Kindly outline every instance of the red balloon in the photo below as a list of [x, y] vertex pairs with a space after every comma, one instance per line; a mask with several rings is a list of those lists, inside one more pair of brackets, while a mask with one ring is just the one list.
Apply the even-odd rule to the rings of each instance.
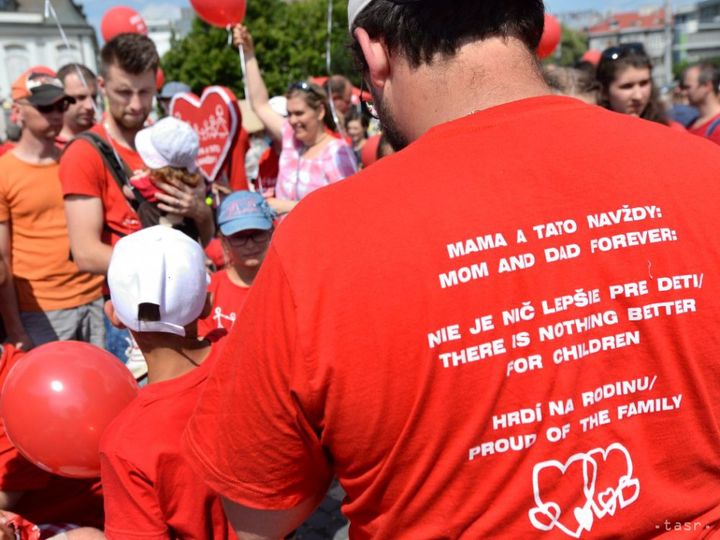
[[148, 29], [146, 24], [141, 15], [132, 8], [124, 6], [120, 6], [109, 9], [104, 15], [101, 22], [101, 33], [105, 42], [108, 42], [118, 35], [124, 33], [135, 33], [144, 35], [148, 35]]
[[197, 15], [206, 22], [211, 25], [222, 28], [242, 23], [246, 13], [246, 0], [189, 0]]
[[16, 448], [31, 462], [49, 472], [71, 478], [94, 478], [100, 475], [99, 442], [105, 428], [138, 394], [138, 385], [129, 370], [113, 355], [90, 344], [77, 342], [53, 342], [32, 350], [13, 367], [8, 375], [0, 396], [0, 411], [8, 437]]
[[161, 91], [165, 83], [165, 76], [164, 72], [162, 68], [158, 68], [156, 75], [156, 87], [158, 91]]
[[588, 62], [596, 66], [598, 65], [601, 59], [602, 53], [601, 51], [593, 49], [589, 49], [589, 50], [585, 52], [581, 59], [583, 61]]
[[537, 54], [541, 59], [550, 56], [555, 51], [561, 40], [561, 26], [558, 20], [553, 15], [545, 14], [544, 32], [537, 50]]

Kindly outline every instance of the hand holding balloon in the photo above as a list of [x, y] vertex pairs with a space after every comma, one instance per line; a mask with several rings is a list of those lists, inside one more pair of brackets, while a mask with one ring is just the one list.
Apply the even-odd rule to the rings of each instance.
[[252, 36], [246, 26], [242, 25], [237, 25], [232, 28], [233, 36], [233, 44], [238, 48], [242, 47], [247, 54], [254, 53], [254, 44]]

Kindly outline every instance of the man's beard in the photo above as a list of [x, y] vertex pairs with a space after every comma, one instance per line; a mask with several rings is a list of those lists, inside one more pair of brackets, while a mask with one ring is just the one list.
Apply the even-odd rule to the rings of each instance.
[[382, 132], [393, 149], [397, 152], [403, 149], [411, 143], [400, 131], [393, 115], [386, 103], [382, 101], [373, 89], [371, 89], [376, 110], [380, 120]]
[[149, 115], [145, 115], [141, 120], [140, 118], [134, 119], [128, 118], [124, 115], [119, 118], [115, 118], [116, 122], [122, 127], [129, 130], [137, 130], [143, 128], [148, 116]]

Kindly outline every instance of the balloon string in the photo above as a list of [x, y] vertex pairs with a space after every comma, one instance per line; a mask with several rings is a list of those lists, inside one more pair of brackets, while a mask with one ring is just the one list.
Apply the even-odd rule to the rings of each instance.
[[[244, 48], [241, 44], [238, 48], [240, 62], [243, 79], [244, 93], [246, 101], [250, 104], [250, 94], [247, 79], [247, 71], [246, 60], [244, 50]], [[231, 46], [233, 45], [233, 36], [231, 24], [227, 26], [228, 36], [228, 45]]]
[[328, 0], [327, 27], [326, 54], [326, 70], [328, 74], [328, 85], [327, 83], [329, 105], [335, 126], [342, 137], [345, 138], [346, 134], [342, 124], [340, 122], [336, 107], [333, 100], [330, 85], [330, 79], [332, 76], [332, 41], [333, 19], [333, 0]]
[[[44, 15], [46, 19], [52, 16], [55, 21], [65, 48], [69, 51], [71, 50], [71, 46], [64, 30], [60, 22], [56, 12], [50, 0], [46, 0], [45, 5], [45, 11]], [[75, 66], [77, 75], [85, 90], [89, 90], [89, 86], [83, 73], [78, 64], [76, 62]], [[96, 118], [98, 111], [98, 104], [93, 100], [93, 108]]]

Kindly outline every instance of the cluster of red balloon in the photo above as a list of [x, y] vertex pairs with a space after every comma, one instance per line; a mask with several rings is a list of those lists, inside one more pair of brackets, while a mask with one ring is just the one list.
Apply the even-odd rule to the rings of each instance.
[[39, 467], [51, 473], [73, 478], [94, 478], [100, 475], [99, 443], [104, 430], [115, 417], [138, 395], [138, 385], [129, 370], [113, 355], [95, 346], [78, 342], [54, 342], [34, 349], [20, 359], [10, 371], [0, 394], [0, 414], [9, 439], [22, 455]]

